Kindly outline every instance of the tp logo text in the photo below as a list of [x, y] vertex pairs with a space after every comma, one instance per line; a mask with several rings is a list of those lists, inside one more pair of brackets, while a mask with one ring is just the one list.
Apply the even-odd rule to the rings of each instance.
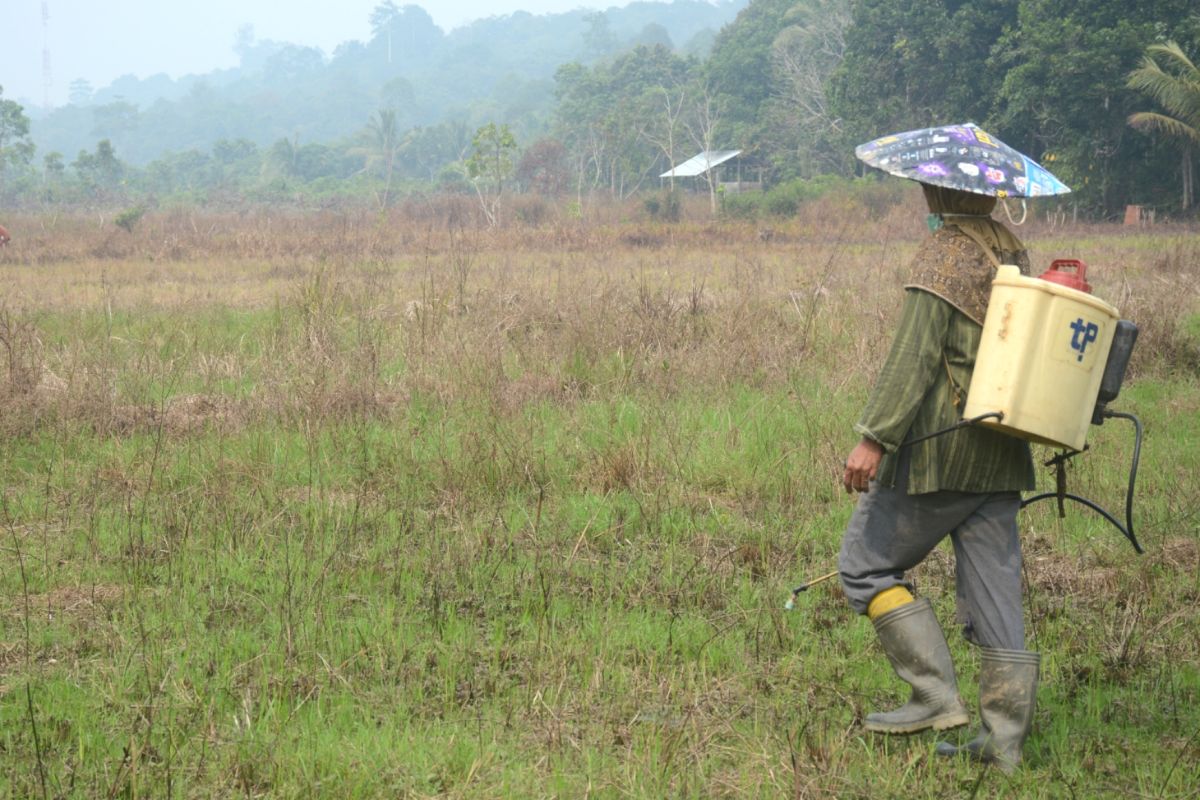
[[1096, 323], [1085, 322], [1081, 317], [1069, 325], [1073, 332], [1071, 346], [1077, 353], [1077, 361], [1083, 361], [1085, 351], [1088, 345], [1096, 341], [1099, 331], [1099, 327]]

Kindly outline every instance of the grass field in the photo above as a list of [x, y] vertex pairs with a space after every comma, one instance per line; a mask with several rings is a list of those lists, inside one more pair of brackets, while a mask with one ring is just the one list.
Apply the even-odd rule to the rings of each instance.
[[[739, 224], [548, 223], [488, 231], [456, 216], [151, 213], [131, 236], [99, 218], [38, 216], [6, 221], [15, 241], [0, 253], [0, 797], [895, 797], [1200, 798], [1200, 289], [1200, 237], [1188, 229], [1025, 229], [1037, 266], [1055, 257], [1085, 258], [1095, 290], [1143, 328], [1130, 379], [1117, 405], [1146, 423], [1135, 518], [1146, 556], [1081, 507], [1060, 521], [1048, 503], [1022, 513], [1031, 648], [1043, 652], [1043, 684], [1026, 766], [1012, 776], [933, 756], [934, 734], [884, 739], [861, 730], [864, 713], [904, 698], [867, 621], [850, 613], [833, 581], [802, 595], [795, 612], [782, 611], [790, 586], [831, 570], [852, 503], [838, 483], [854, 420], [888, 344], [906, 261], [922, 232], [919, 208], [908, 204], [867, 228], [868, 208], [826, 207], [770, 228]], [[1132, 442], [1128, 426], [1102, 425], [1071, 471], [1071, 489], [1121, 513]], [[914, 576], [947, 628], [966, 700], [974, 707], [978, 657], [953, 630], [952, 556], [939, 549]]]

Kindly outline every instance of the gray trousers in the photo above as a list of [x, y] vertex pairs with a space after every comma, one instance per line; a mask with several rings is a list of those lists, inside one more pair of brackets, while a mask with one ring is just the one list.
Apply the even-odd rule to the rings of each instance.
[[950, 536], [955, 553], [957, 619], [964, 627], [964, 637], [980, 646], [1012, 650], [1025, 650], [1021, 583], [1022, 563], [1016, 518], [1021, 505], [1019, 492], [977, 493], [942, 491], [918, 495], [906, 495], [908, 458], [901, 458], [894, 488], [872, 482], [867, 493], [861, 494], [843, 539], [838, 565], [845, 595], [855, 612], [866, 614], [870, 600], [881, 591], [901, 584], [912, 589], [904, 573], [919, 564], [945, 536]]

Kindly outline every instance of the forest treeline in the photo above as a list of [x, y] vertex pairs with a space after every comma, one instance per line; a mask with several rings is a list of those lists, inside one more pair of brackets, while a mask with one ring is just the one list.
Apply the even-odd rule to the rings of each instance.
[[[738, 197], [737, 208], [789, 210], [790, 199], [862, 173], [852, 147], [885, 132], [973, 120], [1044, 163], [1076, 190], [1066, 200], [1080, 213], [1103, 219], [1133, 202], [1171, 214], [1194, 213], [1193, 152], [1200, 143], [1200, 13], [1192, 0], [998, 0], [981, 4], [950, 0], [752, 0], [640, 2], [599, 12], [493, 17], [446, 33], [420, 7], [384, 1], [370, 14], [371, 39], [343, 43], [329, 57], [317, 49], [257, 39], [244, 28], [235, 43], [240, 67], [181, 79], [127, 77], [99, 90], [76, 80], [69, 105], [38, 116], [0, 94], [0, 202], [10, 206], [61, 204], [141, 208], [158, 203], [366, 202], [384, 205], [412, 192], [465, 192], [477, 195], [489, 219], [499, 220], [505, 194], [520, 191], [556, 196], [607, 194], [621, 200], [660, 187], [659, 173], [703, 150], [741, 149], [743, 168], [764, 179], [766, 203]], [[700, 185], [718, 209], [722, 187], [715, 181]]]

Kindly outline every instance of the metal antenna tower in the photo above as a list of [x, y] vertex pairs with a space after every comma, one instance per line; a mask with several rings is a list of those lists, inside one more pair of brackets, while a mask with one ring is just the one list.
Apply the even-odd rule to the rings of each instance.
[[43, 80], [43, 108], [48, 111], [50, 107], [50, 96], [52, 85], [51, 60], [49, 46], [48, 26], [50, 18], [48, 0], [42, 0], [41, 7], [43, 34], [42, 74]]

